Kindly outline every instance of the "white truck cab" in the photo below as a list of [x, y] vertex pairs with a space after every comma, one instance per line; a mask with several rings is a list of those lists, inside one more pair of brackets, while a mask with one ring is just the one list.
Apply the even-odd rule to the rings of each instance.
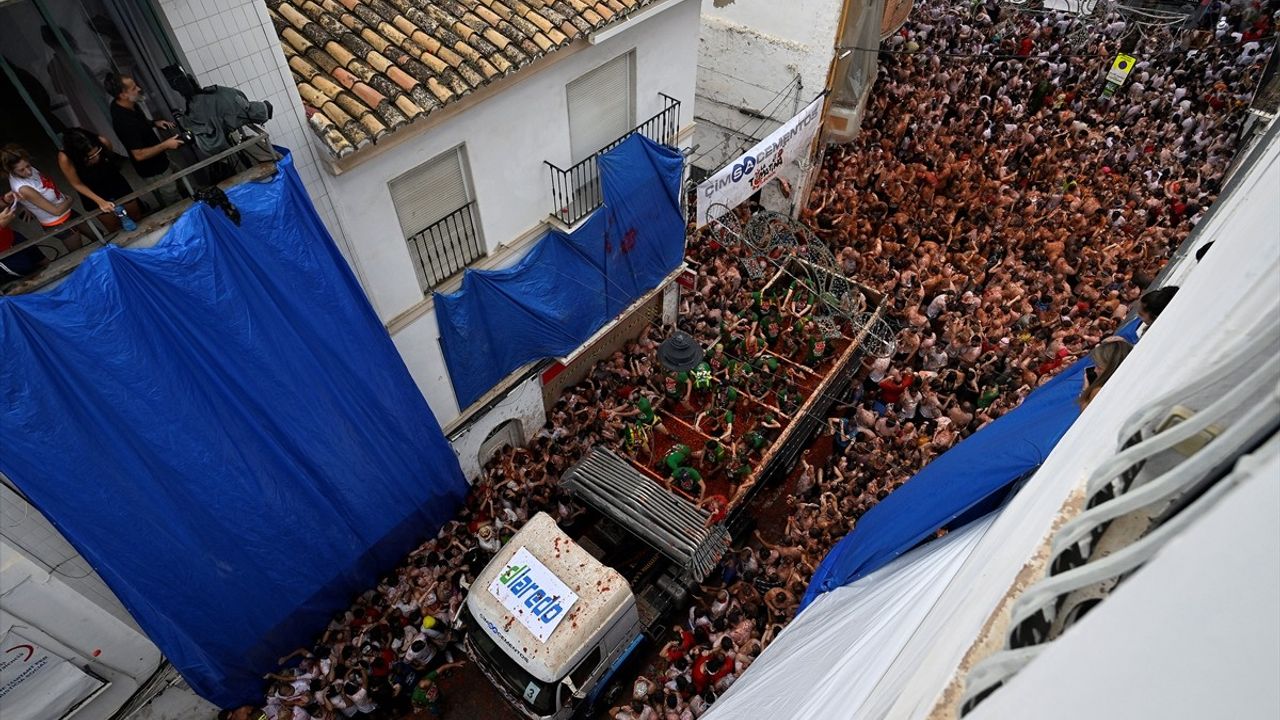
[[547, 513], [539, 513], [528, 521], [479, 574], [469, 591], [463, 613], [468, 629], [466, 648], [482, 672], [527, 718], [569, 718], [640, 642], [643, 628], [632, 589], [622, 575], [602, 563], [564, 533]]

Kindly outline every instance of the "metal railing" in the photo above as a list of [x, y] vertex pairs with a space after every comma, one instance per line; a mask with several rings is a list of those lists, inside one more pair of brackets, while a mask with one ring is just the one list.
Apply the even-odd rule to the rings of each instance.
[[[124, 196], [113, 201], [118, 207], [140, 199], [162, 188], [181, 183], [190, 195], [194, 197], [196, 189], [192, 184], [191, 176], [205, 171], [216, 164], [235, 158], [239, 153], [257, 146], [275, 160], [280, 159], [271, 145], [269, 135], [260, 128], [248, 126], [241, 131], [248, 137], [223, 151], [185, 167], [175, 173], [167, 174]], [[14, 245], [0, 254], [0, 260], [30, 248], [53, 251], [55, 260], [64, 254], [58, 251], [63, 244], [57, 240], [72, 231], [103, 246], [112, 243], [117, 236], [135, 231], [118, 230], [110, 233], [97, 219], [102, 213], [95, 208], [88, 208], [75, 219], [57, 226], [40, 236]], [[245, 164], [251, 167], [258, 163], [247, 159]], [[0, 278], [1, 282], [17, 278]]]
[[485, 254], [477, 227], [475, 215], [475, 201], [473, 200], [408, 238], [406, 242], [414, 259], [414, 268], [424, 295], [480, 257]]
[[602, 205], [603, 199], [599, 176], [598, 157], [611, 150], [632, 135], [638, 133], [663, 145], [674, 146], [679, 132], [680, 101], [660, 92], [665, 104], [664, 109], [585, 159], [564, 170], [549, 161], [544, 161], [550, 170], [553, 207], [551, 215], [566, 224], [572, 225], [588, 215]]

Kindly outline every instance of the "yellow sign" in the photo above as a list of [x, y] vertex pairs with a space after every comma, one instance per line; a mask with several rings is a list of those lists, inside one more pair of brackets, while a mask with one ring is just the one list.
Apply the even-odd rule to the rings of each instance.
[[1110, 70], [1107, 75], [1107, 81], [1118, 85], [1123, 83], [1136, 63], [1136, 58], [1123, 53], [1119, 53], [1114, 60]]

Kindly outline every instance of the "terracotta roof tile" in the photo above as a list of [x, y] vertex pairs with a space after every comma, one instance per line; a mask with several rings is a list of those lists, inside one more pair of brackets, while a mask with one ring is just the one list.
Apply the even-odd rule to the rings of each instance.
[[532, 61], [622, 18], [655, 0], [266, 0], [270, 16], [304, 105], [311, 129], [334, 157], [344, 157], [483, 86], [515, 72]]

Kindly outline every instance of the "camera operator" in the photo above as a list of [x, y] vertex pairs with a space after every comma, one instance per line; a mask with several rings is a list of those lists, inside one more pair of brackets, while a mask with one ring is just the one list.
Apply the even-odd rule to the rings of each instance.
[[[145, 183], [150, 184], [170, 170], [170, 163], [165, 153], [183, 146], [183, 139], [176, 135], [157, 142], [156, 130], [175, 131], [173, 122], [162, 119], [153, 121], [145, 114], [139, 104], [143, 94], [142, 89], [131, 76], [108, 73], [104, 81], [105, 91], [114, 98], [110, 108], [113, 129], [128, 153], [134, 168]], [[181, 196], [175, 183], [168, 183], [154, 191], [161, 207], [176, 203]]]

